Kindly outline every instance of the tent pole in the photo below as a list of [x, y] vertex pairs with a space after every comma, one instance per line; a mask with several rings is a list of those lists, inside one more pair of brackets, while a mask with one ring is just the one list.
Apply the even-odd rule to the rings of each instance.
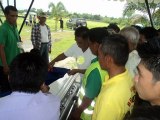
[[0, 6], [4, 14], [4, 8], [2, 4], [2, 1], [0, 1]]
[[3, 23], [2, 19], [0, 18], [1, 25]]
[[9, 0], [7, 0], [7, 5], [9, 5]]
[[25, 16], [22, 24], [20, 28], [19, 33], [20, 34], [23, 27], [25, 23], [25, 21], [27, 17], [32, 6], [34, 2], [34, 0], [32, 0], [28, 10]]
[[152, 18], [149, 6], [148, 1], [149, 0], [145, 0], [146, 8], [147, 6], [147, 11], [149, 16], [150, 22], [152, 27], [154, 27]]
[[14, 7], [16, 7], [16, 0], [14, 0]]

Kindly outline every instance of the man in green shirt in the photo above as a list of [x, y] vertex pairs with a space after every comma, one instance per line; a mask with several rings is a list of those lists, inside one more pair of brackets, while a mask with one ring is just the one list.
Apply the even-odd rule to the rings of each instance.
[[18, 13], [17, 9], [13, 6], [7, 6], [4, 10], [4, 12], [6, 19], [4, 23], [0, 26], [0, 96], [3, 96], [3, 94], [6, 94], [10, 92], [10, 87], [8, 81], [9, 66], [11, 62], [14, 58], [16, 56], [20, 53], [20, 49], [18, 47], [18, 43], [20, 42], [19, 38], [19, 34], [16, 25], [18, 14]]

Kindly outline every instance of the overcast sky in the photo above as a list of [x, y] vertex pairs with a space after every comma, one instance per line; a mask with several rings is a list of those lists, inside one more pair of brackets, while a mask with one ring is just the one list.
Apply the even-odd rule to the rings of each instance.
[[[75, 12], [80, 13], [97, 14], [104, 16], [113, 17], [121, 17], [124, 8], [125, 2], [116, 1], [100, 0], [33, 0], [35, 1], [32, 7], [33, 8], [39, 9], [40, 8], [44, 10], [45, 11], [49, 10], [48, 6], [50, 2], [54, 2], [52, 3], [56, 4], [60, 1], [62, 2], [68, 11], [72, 13]], [[17, 8], [20, 9], [26, 9], [28, 8], [30, 3], [31, 3], [31, 0], [16, 0], [17, 2]], [[6, 0], [2, 0], [3, 2], [4, 8], [7, 5]], [[10, 2], [9, 4], [13, 5], [13, 1], [15, 0], [9, 0]]]

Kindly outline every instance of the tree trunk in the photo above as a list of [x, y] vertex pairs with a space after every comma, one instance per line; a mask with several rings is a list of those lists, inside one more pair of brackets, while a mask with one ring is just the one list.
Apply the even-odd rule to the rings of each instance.
[[58, 20], [59, 19], [55, 18], [55, 31], [57, 31]]

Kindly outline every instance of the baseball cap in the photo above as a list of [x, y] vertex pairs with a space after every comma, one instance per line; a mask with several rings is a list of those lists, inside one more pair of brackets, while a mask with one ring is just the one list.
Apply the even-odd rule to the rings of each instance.
[[37, 15], [40, 17], [45, 17], [46, 19], [47, 15], [45, 12], [41, 12]]

